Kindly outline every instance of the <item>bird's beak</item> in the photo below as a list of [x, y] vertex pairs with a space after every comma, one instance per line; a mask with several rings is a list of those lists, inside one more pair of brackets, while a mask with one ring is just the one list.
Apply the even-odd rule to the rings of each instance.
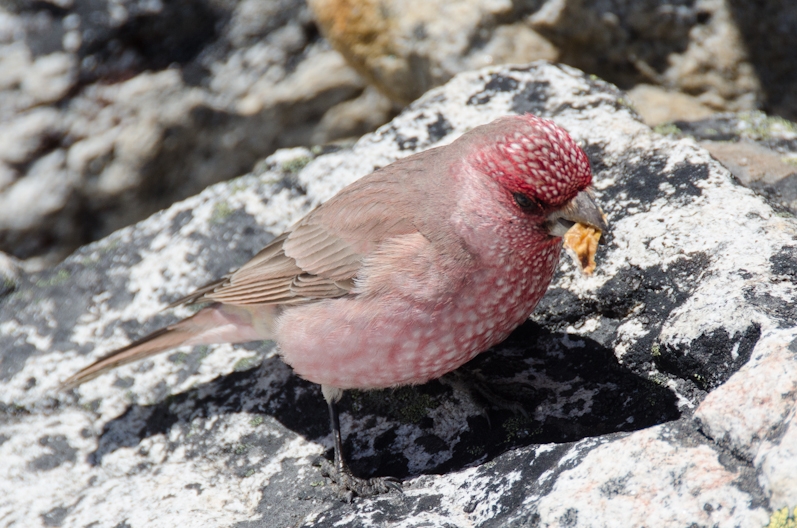
[[585, 189], [563, 207], [550, 214], [546, 223], [550, 234], [554, 236], [561, 237], [576, 223], [586, 224], [603, 232], [607, 232], [608, 226], [605, 215], [596, 203], [592, 194], [591, 189]]

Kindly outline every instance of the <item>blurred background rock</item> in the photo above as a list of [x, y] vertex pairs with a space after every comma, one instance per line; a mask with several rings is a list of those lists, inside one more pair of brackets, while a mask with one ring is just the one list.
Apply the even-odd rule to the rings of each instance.
[[[350, 140], [378, 127], [414, 99], [462, 71], [500, 63], [523, 63], [541, 59], [567, 63], [621, 86], [644, 121], [665, 133], [690, 135], [704, 141], [717, 158], [735, 168], [736, 176], [790, 207], [797, 203], [792, 181], [797, 179], [797, 130], [790, 121], [797, 117], [797, 5], [787, 1], [701, 0], [309, 0], [309, 4], [296, 0], [0, 0], [0, 250], [21, 260], [30, 269], [50, 266], [79, 246], [143, 218], [218, 181], [241, 175], [278, 148]], [[741, 149], [722, 147], [729, 141], [755, 145]], [[759, 157], [772, 169], [757, 170]]]

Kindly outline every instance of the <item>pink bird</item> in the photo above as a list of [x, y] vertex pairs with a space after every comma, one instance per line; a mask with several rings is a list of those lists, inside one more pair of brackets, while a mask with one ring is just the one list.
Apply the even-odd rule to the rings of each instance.
[[111, 353], [67, 379], [64, 386], [73, 387], [116, 367], [178, 346], [275, 340], [285, 362], [301, 377], [320, 385], [329, 408], [334, 441], [334, 463], [323, 470], [345, 492], [367, 495], [401, 488], [393, 477], [364, 479], [353, 476], [343, 457], [337, 405], [344, 389], [373, 389], [425, 383], [452, 371], [504, 339], [529, 316], [545, 292], [557, 267], [564, 232], [577, 221], [605, 230], [605, 219], [589, 193], [592, 176], [587, 157], [566, 131], [548, 120], [525, 115], [502, 118], [471, 130], [449, 145], [431, 149], [397, 161], [351, 184], [286, 231], [235, 272], [173, 303], [212, 303], [194, 315]]

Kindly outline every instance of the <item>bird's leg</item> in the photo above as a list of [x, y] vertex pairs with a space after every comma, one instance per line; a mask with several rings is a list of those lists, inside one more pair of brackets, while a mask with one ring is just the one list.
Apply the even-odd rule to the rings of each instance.
[[342, 472], [346, 466], [342, 454], [342, 437], [340, 427], [339, 413], [337, 407], [337, 401], [333, 400], [327, 401], [329, 411], [330, 421], [330, 425], [333, 436], [334, 446], [334, 463], [337, 472]]
[[395, 490], [401, 492], [401, 483], [393, 477], [380, 477], [365, 479], [354, 476], [348, 467], [343, 456], [341, 431], [339, 415], [336, 404], [340, 400], [343, 391], [332, 387], [322, 386], [322, 392], [328, 405], [334, 444], [334, 463], [332, 464], [325, 460], [321, 463], [321, 473], [337, 484], [344, 499], [350, 501], [354, 495], [363, 496], [370, 496]]

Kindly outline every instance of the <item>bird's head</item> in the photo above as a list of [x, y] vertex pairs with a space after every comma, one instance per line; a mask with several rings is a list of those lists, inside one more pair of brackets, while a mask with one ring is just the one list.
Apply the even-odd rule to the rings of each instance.
[[603, 214], [593, 199], [590, 190], [592, 174], [587, 156], [566, 131], [552, 121], [529, 114], [518, 116], [509, 116], [490, 123], [482, 136], [491, 138], [486, 147], [472, 150], [471, 164], [498, 184], [502, 200], [508, 209], [518, 216], [527, 217], [545, 225], [552, 236], [562, 236], [566, 230], [576, 222], [584, 223], [605, 231], [607, 227]]

